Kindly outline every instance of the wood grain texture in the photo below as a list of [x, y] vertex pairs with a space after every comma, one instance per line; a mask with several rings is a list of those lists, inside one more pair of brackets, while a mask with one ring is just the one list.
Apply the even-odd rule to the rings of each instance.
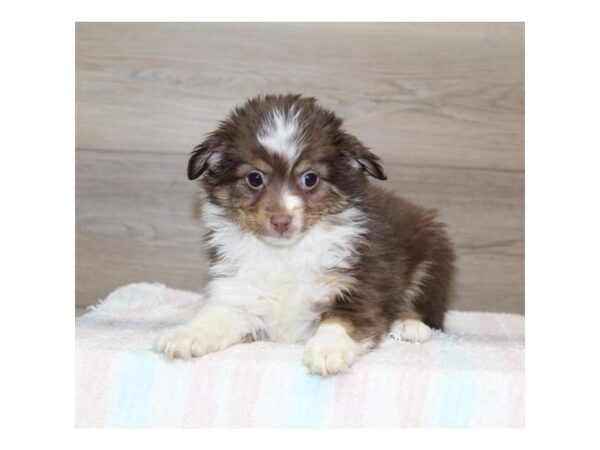
[[[197, 215], [196, 185], [185, 178], [187, 156], [169, 153], [90, 151], [78, 151], [77, 158], [76, 298], [79, 306], [92, 304], [118, 286], [137, 281], [160, 281], [173, 287], [185, 289], [200, 289], [206, 282], [206, 258], [201, 243], [204, 230]], [[383, 184], [388, 188], [423, 206], [438, 208], [442, 218], [448, 225], [459, 255], [459, 274], [458, 293], [455, 308], [469, 310], [523, 312], [524, 279], [523, 250], [523, 173], [516, 171], [497, 171], [466, 168], [449, 170], [436, 167], [419, 167], [386, 164], [389, 180]]]
[[206, 260], [200, 244], [203, 231], [194, 212], [194, 185], [185, 179], [188, 152], [233, 106], [258, 93], [299, 92], [314, 96], [346, 118], [346, 127], [382, 156], [390, 179], [384, 185], [422, 205], [439, 208], [458, 246], [460, 271], [457, 308], [490, 311], [524, 312], [524, 25], [507, 23], [384, 23], [204, 23], [81, 23], [76, 25], [76, 266], [77, 305], [91, 305], [118, 286], [135, 281], [158, 281], [183, 289], [200, 289], [206, 281]]
[[425, 24], [383, 23], [353, 23], [135, 24], [127, 23], [105, 24], [81, 23], [76, 26], [76, 148], [187, 153], [235, 105], [256, 94], [298, 92], [314, 96], [346, 118], [347, 127], [381, 155], [397, 162], [523, 170], [524, 24], [447, 23]]

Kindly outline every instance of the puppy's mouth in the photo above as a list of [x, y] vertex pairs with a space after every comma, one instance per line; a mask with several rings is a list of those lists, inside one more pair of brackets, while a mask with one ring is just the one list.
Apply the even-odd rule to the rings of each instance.
[[272, 246], [277, 247], [288, 247], [294, 245], [301, 240], [303, 233], [296, 233], [289, 237], [280, 237], [282, 236], [277, 237], [270, 235], [264, 235], [260, 238], [266, 243]]

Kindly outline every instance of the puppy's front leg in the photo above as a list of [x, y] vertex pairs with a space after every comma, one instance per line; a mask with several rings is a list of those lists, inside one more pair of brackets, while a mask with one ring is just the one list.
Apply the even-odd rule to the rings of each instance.
[[156, 343], [156, 350], [165, 354], [170, 358], [181, 358], [186, 359], [201, 356], [207, 353], [222, 350], [234, 344], [242, 342], [251, 332], [250, 324], [243, 313], [237, 309], [229, 306], [217, 305], [208, 305], [203, 308], [195, 319], [186, 325], [164, 331]]
[[304, 361], [311, 372], [317, 374], [325, 376], [334, 374], [348, 369], [356, 360], [359, 356], [367, 351], [370, 345], [366, 342], [359, 342], [351, 337], [353, 326], [348, 320], [333, 316], [322, 320], [314, 336], [307, 341], [304, 354]]

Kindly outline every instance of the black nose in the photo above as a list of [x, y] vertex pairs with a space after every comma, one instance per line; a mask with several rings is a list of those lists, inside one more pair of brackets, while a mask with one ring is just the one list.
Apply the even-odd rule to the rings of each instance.
[[288, 230], [292, 221], [292, 217], [289, 215], [275, 215], [271, 217], [271, 223], [273, 227], [278, 233], [282, 234]]

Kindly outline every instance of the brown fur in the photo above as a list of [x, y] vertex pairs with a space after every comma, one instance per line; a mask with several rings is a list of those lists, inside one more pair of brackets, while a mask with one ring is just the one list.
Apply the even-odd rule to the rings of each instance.
[[[388, 330], [394, 320], [419, 319], [432, 328], [443, 329], [443, 322], [449, 299], [454, 269], [454, 252], [442, 224], [436, 221], [434, 212], [420, 208], [386, 191], [370, 186], [364, 204], [369, 214], [371, 228], [359, 253], [360, 257], [351, 274], [358, 280], [351, 298], [340, 301], [323, 317], [346, 318], [354, 324], [353, 337], [357, 340], [368, 339], [378, 341]], [[422, 280], [418, 290], [411, 283], [414, 272], [423, 262], [427, 262], [427, 277]], [[409, 288], [411, 299], [406, 299]]]
[[[415, 205], [391, 193], [369, 184], [367, 175], [382, 179], [386, 178], [378, 158], [357, 139], [342, 129], [342, 120], [333, 113], [320, 107], [315, 99], [294, 95], [256, 97], [237, 109], [193, 151], [188, 168], [188, 177], [193, 180], [204, 174], [201, 181], [208, 195], [207, 200], [225, 209], [229, 219], [250, 233], [263, 234], [270, 218], [284, 210], [278, 195], [283, 186], [303, 200], [304, 209], [302, 231], [307, 230], [316, 223], [350, 207], [358, 207], [368, 217], [368, 231], [357, 247], [355, 260], [349, 270], [333, 270], [325, 281], [333, 286], [334, 298], [320, 300], [317, 304], [323, 310], [322, 321], [342, 322], [354, 340], [377, 343], [396, 319], [420, 319], [432, 328], [442, 329], [452, 285], [455, 255], [443, 224], [437, 221], [435, 212]], [[264, 119], [274, 108], [288, 112], [292, 107], [299, 111], [304, 135], [302, 152], [290, 168], [284, 158], [263, 148], [257, 138], [257, 130]], [[295, 180], [308, 170], [319, 172], [320, 182], [312, 191], [300, 190]], [[257, 190], [247, 185], [246, 176], [250, 170], [260, 170], [268, 181], [266, 188]], [[213, 257], [216, 249], [210, 249]]]

